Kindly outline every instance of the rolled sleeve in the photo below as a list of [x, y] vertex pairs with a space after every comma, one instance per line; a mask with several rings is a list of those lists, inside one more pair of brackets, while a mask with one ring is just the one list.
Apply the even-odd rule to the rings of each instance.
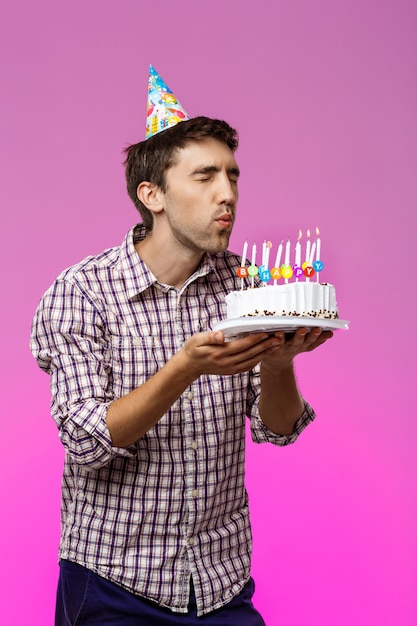
[[292, 433], [284, 435], [277, 434], [269, 429], [262, 420], [259, 413], [260, 384], [260, 368], [258, 364], [251, 372], [248, 391], [247, 414], [250, 419], [251, 432], [252, 440], [256, 443], [271, 443], [277, 446], [285, 446], [294, 443], [306, 427], [315, 419], [316, 415], [312, 407], [304, 399], [304, 408], [302, 413], [296, 422]]
[[106, 424], [108, 406], [114, 398], [112, 393], [110, 352], [105, 334], [103, 320], [99, 310], [91, 299], [87, 298], [76, 285], [62, 279], [58, 279], [42, 299], [34, 318], [31, 336], [31, 348], [40, 368], [49, 374], [52, 398], [51, 405], [51, 413], [59, 429], [60, 438], [67, 452], [75, 462], [93, 469], [97, 469], [110, 462], [115, 455], [130, 456], [135, 455], [136, 449], [134, 445], [127, 449], [113, 447], [110, 434]]
[[283, 435], [276, 434], [267, 427], [261, 420], [257, 406], [251, 416], [251, 430], [252, 440], [256, 443], [271, 443], [278, 446], [285, 446], [294, 443], [303, 431], [316, 417], [314, 410], [305, 400], [304, 403], [304, 409], [302, 414], [295, 423], [293, 431], [291, 434]]

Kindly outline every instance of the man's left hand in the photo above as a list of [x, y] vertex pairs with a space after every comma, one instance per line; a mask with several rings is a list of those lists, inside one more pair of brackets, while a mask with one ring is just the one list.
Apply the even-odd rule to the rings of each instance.
[[262, 360], [262, 364], [264, 368], [276, 370], [279, 369], [286, 369], [292, 362], [295, 356], [303, 352], [313, 351], [332, 337], [333, 333], [330, 331], [323, 331], [319, 328], [313, 328], [310, 330], [304, 327], [298, 329], [292, 337], [287, 335], [282, 331], [276, 331], [274, 335], [277, 341]]

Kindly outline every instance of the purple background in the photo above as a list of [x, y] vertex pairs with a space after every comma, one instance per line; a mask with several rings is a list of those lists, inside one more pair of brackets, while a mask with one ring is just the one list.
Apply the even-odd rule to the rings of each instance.
[[240, 130], [241, 146], [237, 155], [242, 170], [240, 209], [231, 247], [240, 253], [245, 237], [260, 244], [265, 237], [275, 243], [318, 225], [322, 236], [323, 279], [336, 284], [341, 317], [352, 321], [349, 332], [341, 332], [317, 353], [299, 356], [297, 370], [301, 388], [318, 412], [318, 419], [291, 448], [249, 445], [247, 471], [254, 530], [253, 574], [257, 582], [256, 602], [270, 626], [414, 625], [417, 621], [417, 548], [415, 362], [415, 254], [417, 177], [416, 3], [412, 0], [332, 0], [172, 2], [16, 0], [0, 6], [1, 98], [0, 132], [1, 146], [2, 411], [0, 440], [2, 625], [52, 624], [57, 568], [60, 479], [63, 454], [49, 410], [48, 379], [37, 368], [28, 350], [29, 326], [39, 298], [61, 269], [109, 246], [120, 244], [126, 230], [139, 219], [123, 187], [122, 148], [144, 136], [148, 64], [152, 62], [190, 114], [223, 117]]

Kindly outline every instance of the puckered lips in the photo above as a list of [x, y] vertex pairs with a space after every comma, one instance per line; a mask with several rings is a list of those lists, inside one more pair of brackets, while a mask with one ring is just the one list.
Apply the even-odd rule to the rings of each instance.
[[233, 222], [233, 218], [231, 213], [225, 213], [215, 218], [215, 220], [219, 225], [220, 227], [225, 229], [233, 227], [232, 226]]

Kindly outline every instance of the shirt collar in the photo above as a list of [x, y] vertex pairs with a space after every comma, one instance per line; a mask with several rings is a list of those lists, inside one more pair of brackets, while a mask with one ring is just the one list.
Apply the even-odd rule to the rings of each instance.
[[[140, 257], [135, 248], [135, 244], [146, 237], [146, 230], [144, 225], [140, 223], [134, 226], [127, 234], [124, 239], [120, 248], [119, 267], [125, 281], [126, 289], [129, 299], [133, 298], [139, 293], [144, 291], [155, 284], [159, 284], [155, 276]], [[216, 265], [216, 255], [207, 253], [196, 271], [186, 282], [184, 287], [188, 285], [195, 280], [212, 272], [218, 273]]]

